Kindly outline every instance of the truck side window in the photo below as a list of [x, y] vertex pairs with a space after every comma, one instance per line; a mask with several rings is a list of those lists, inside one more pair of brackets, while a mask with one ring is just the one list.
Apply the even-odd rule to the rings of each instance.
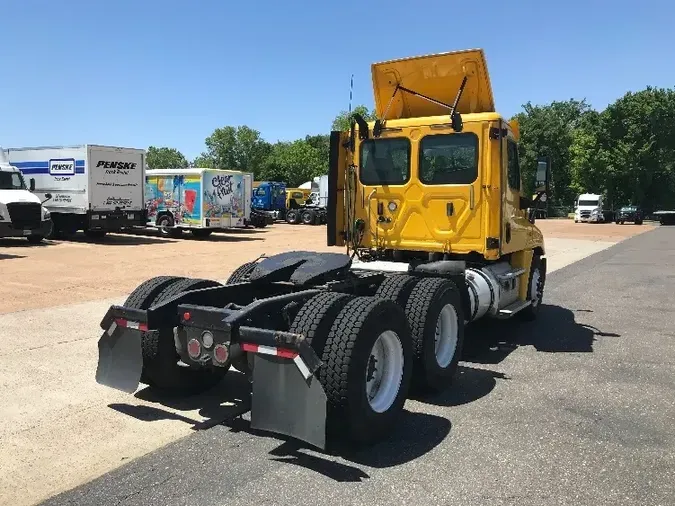
[[518, 148], [516, 143], [507, 138], [508, 173], [508, 184], [511, 189], [515, 191], [520, 191], [521, 187], [520, 172], [518, 154]]
[[360, 152], [360, 180], [363, 185], [386, 185], [405, 184], [410, 178], [410, 158], [411, 148], [410, 141], [406, 138], [381, 138], [362, 141]]
[[419, 175], [420, 181], [425, 184], [435, 185], [440, 184], [471, 184], [478, 178], [478, 137], [472, 133], [457, 133], [451, 134], [427, 135], [420, 141]]

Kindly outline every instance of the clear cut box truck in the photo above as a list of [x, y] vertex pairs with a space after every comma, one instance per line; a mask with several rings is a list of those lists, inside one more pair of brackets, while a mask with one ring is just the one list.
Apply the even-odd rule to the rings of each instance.
[[41, 200], [45, 200], [45, 194], [52, 193], [52, 198], [44, 204], [50, 212], [53, 223], [53, 235], [57, 237], [69, 236], [82, 229], [89, 237], [102, 237], [108, 232], [116, 232], [129, 228], [146, 226], [146, 215], [144, 195], [146, 164], [146, 151], [141, 149], [86, 144], [78, 146], [17, 148], [6, 149], [6, 154], [10, 164], [18, 168], [29, 183], [31, 189]]

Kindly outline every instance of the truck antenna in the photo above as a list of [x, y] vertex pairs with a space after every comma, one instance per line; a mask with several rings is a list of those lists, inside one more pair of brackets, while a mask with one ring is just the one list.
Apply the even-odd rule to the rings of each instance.
[[350, 85], [349, 101], [348, 114], [351, 115], [352, 107], [353, 90], [354, 74], [351, 74]]

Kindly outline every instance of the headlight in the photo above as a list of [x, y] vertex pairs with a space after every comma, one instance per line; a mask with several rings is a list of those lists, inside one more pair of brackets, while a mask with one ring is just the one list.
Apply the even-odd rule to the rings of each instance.
[[43, 220], [46, 220], [50, 218], [50, 212], [45, 208], [43, 208]]

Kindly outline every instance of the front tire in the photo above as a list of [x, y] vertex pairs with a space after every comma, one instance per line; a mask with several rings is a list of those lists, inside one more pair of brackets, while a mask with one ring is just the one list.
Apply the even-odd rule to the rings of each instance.
[[340, 311], [332, 324], [323, 347], [321, 358], [325, 365], [319, 371], [319, 379], [328, 398], [327, 433], [361, 444], [372, 444], [384, 438], [395, 425], [402, 411], [409, 389], [412, 372], [412, 344], [409, 327], [403, 310], [395, 302], [373, 297], [355, 297]]
[[40, 235], [30, 235], [26, 238], [30, 244], [38, 244], [42, 243], [45, 238], [44, 236]]
[[532, 321], [536, 319], [539, 313], [541, 304], [543, 299], [546, 274], [546, 260], [541, 258], [539, 255], [534, 255], [532, 260], [527, 291], [528, 297], [532, 304], [518, 313], [524, 320]]

